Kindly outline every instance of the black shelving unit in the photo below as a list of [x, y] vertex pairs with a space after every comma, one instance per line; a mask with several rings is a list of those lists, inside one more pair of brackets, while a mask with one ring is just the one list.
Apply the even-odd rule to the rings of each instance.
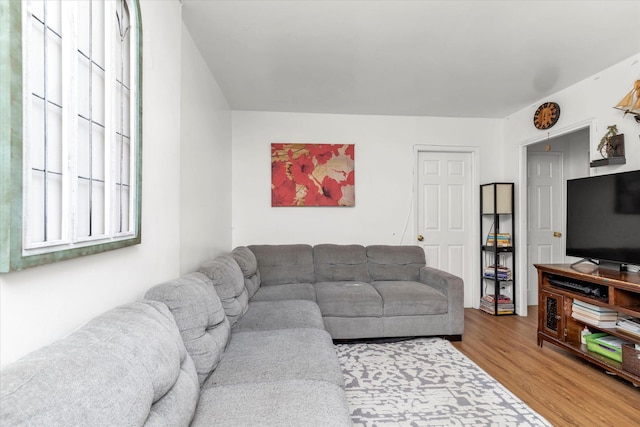
[[516, 315], [515, 234], [514, 184], [506, 182], [494, 182], [480, 186], [480, 217], [481, 227], [480, 258], [481, 273], [480, 309], [490, 314], [497, 315]]

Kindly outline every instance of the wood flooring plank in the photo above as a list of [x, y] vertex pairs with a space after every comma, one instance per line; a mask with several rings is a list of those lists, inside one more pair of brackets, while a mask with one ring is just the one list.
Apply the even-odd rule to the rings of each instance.
[[465, 309], [465, 331], [461, 342], [453, 342], [454, 346], [555, 426], [631, 426], [640, 425], [640, 389], [618, 377], [609, 375], [602, 369], [548, 343], [544, 343], [542, 348], [537, 346], [537, 307], [529, 307], [528, 316], [492, 316], [475, 309]]

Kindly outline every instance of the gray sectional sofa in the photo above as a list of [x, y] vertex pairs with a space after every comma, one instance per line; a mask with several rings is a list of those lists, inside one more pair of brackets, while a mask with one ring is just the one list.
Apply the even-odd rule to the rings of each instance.
[[151, 288], [141, 300], [108, 311], [61, 340], [32, 353], [3, 369], [0, 375], [0, 425], [81, 426], [120, 426], [141, 425], [158, 426], [205, 425], [228, 426], [336, 426], [351, 425], [343, 378], [332, 340], [421, 335], [463, 335], [462, 280], [425, 266], [422, 248], [398, 246], [316, 245], [262, 245], [237, 248], [227, 254], [205, 262], [198, 271]]

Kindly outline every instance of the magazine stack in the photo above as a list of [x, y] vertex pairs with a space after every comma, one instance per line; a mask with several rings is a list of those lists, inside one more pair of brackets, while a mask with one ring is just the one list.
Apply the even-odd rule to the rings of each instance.
[[484, 277], [492, 279], [496, 279], [496, 271], [497, 273], [497, 279], [501, 281], [508, 281], [512, 280], [512, 274], [511, 269], [501, 265], [497, 265], [497, 270], [495, 265], [491, 265], [486, 267], [484, 273]]
[[496, 312], [496, 307], [495, 305], [496, 299], [495, 295], [490, 294], [484, 295], [481, 299], [480, 310], [493, 315], [494, 314], [512, 314], [515, 312], [515, 307], [510, 297], [502, 294], [499, 294], [497, 298], [498, 304], [497, 310], [498, 309], [497, 313]]

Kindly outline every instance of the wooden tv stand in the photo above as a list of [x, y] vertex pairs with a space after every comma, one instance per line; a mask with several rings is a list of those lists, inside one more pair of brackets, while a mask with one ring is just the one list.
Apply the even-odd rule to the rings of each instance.
[[[582, 264], [572, 267], [567, 264], [550, 264], [548, 265], [535, 265], [538, 271], [538, 283], [539, 295], [537, 339], [539, 347], [546, 341], [558, 346], [590, 362], [603, 368], [608, 372], [619, 376], [629, 381], [636, 386], [640, 386], [640, 376], [623, 369], [622, 363], [588, 350], [586, 345], [581, 344], [581, 332], [586, 325], [592, 333], [604, 332], [640, 345], [640, 337], [627, 333], [615, 328], [605, 328], [585, 324], [572, 317], [572, 304], [574, 299], [615, 310], [621, 315], [640, 317], [640, 274], [633, 272], [621, 272], [603, 269], [593, 265]], [[606, 298], [599, 298], [550, 284], [549, 276], [577, 283], [600, 285], [602, 291], [609, 294]]]

